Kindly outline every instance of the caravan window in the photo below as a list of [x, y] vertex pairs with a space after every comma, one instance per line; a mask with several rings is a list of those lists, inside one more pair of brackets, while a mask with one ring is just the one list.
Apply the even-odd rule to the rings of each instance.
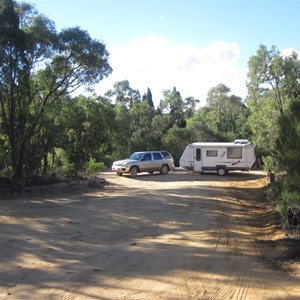
[[242, 148], [238, 147], [228, 147], [227, 150], [227, 158], [236, 159], [241, 159], [242, 157]]
[[206, 156], [209, 157], [217, 157], [217, 150], [206, 150]]

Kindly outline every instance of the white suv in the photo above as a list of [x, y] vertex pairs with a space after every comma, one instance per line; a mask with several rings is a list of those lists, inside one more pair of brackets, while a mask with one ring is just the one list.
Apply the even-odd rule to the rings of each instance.
[[115, 171], [118, 176], [120, 176], [124, 173], [130, 173], [132, 177], [136, 177], [138, 173], [143, 172], [154, 173], [152, 172], [158, 171], [164, 175], [168, 173], [170, 169], [171, 170], [175, 169], [174, 161], [170, 153], [166, 151], [145, 151], [141, 152], [136, 152], [131, 155], [130, 158], [113, 162], [112, 171]]

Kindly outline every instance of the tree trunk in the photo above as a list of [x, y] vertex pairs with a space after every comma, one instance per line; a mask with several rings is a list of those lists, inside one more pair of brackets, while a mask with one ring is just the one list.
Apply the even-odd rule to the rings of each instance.
[[44, 164], [43, 162], [43, 168], [42, 177], [43, 177], [47, 176], [48, 164], [48, 157], [47, 153], [45, 153], [43, 159]]
[[16, 167], [16, 168], [14, 171], [13, 179], [14, 189], [21, 191], [24, 189], [25, 185], [24, 171], [25, 155], [25, 143], [23, 140], [20, 146], [18, 160]]

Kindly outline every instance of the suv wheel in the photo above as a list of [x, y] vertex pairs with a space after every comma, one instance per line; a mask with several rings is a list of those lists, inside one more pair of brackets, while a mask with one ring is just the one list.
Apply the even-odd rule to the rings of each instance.
[[169, 169], [168, 165], [164, 165], [162, 166], [161, 166], [160, 170], [160, 174], [164, 175], [168, 174], [169, 170]]
[[138, 168], [135, 166], [133, 166], [130, 171], [131, 176], [132, 178], [136, 177], [138, 172]]

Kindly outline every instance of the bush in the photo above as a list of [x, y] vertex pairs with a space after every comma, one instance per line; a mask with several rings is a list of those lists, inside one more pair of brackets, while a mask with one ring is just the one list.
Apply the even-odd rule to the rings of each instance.
[[283, 226], [288, 225], [289, 221], [289, 216], [292, 211], [295, 214], [300, 214], [300, 186], [299, 188], [300, 176], [285, 176], [272, 185], [270, 187], [267, 195], [268, 199], [274, 206], [276, 211], [280, 214]]
[[97, 162], [94, 158], [90, 159], [86, 165], [86, 171], [88, 176], [94, 175], [99, 172], [103, 171], [106, 167], [104, 163], [102, 162]]

